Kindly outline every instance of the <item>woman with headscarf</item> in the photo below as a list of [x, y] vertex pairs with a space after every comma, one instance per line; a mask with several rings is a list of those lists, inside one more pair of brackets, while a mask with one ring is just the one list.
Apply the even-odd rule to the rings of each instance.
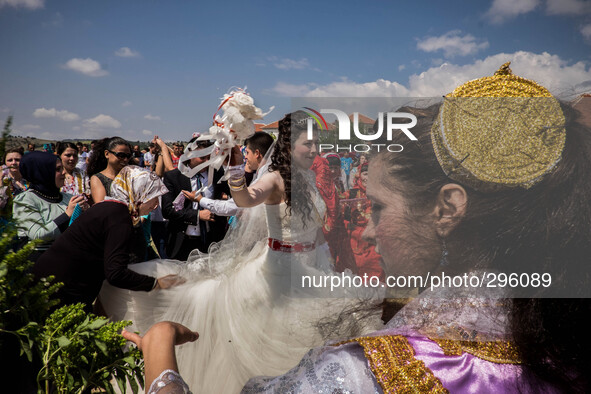
[[72, 223], [71, 228], [61, 237], [52, 246], [37, 262], [32, 271], [38, 277], [55, 276], [56, 281], [65, 283], [57, 295], [63, 304], [83, 302], [89, 310], [105, 279], [113, 286], [127, 289], [147, 291], [160, 288], [166, 288], [176, 283], [175, 277], [169, 276], [157, 279], [153, 277], [136, 273], [128, 268], [134, 233], [134, 225], [139, 224], [141, 216], [148, 214], [158, 205], [158, 197], [168, 191], [158, 176], [146, 169], [134, 166], [123, 168], [113, 181], [110, 198], [94, 205]]
[[48, 152], [31, 152], [23, 157], [19, 167], [21, 175], [29, 181], [29, 189], [25, 192], [18, 194], [14, 199], [14, 209], [13, 216], [19, 228], [18, 233], [20, 237], [26, 237], [30, 239], [43, 239], [42, 243], [36, 246], [35, 251], [29, 259], [34, 260], [50, 246], [53, 241], [67, 228], [76, 205], [84, 203], [84, 198], [80, 196], [73, 197], [69, 194], [60, 192], [60, 188], [64, 185], [64, 172], [62, 163], [60, 158]]

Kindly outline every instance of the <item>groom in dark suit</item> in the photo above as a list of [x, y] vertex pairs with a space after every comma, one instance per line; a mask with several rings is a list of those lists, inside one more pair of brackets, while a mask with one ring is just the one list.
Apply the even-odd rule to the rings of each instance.
[[[173, 201], [184, 191], [191, 192], [197, 190], [202, 186], [207, 186], [207, 167], [191, 178], [185, 177], [178, 168], [165, 173], [163, 181], [169, 192], [162, 196], [162, 206], [163, 216], [169, 220], [167, 229], [166, 252], [170, 258], [184, 261], [195, 248], [205, 253], [211, 243], [220, 241], [225, 235], [227, 224], [227, 218], [214, 215], [208, 210], [201, 208], [197, 203], [185, 198], [182, 208], [177, 211], [173, 206]], [[214, 173], [213, 183], [202, 193], [206, 198], [221, 199], [223, 193], [229, 194], [229, 190], [226, 182], [216, 183], [223, 175], [223, 169]], [[188, 167], [193, 168], [208, 160], [209, 156], [194, 158], [185, 163]], [[203, 149], [211, 145], [211, 141], [199, 141], [196, 150]], [[188, 146], [195, 141], [197, 136], [190, 141]]]

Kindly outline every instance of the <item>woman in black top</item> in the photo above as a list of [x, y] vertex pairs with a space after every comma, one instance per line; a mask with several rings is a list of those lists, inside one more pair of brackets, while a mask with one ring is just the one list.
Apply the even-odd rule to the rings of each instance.
[[33, 270], [37, 277], [55, 276], [56, 280], [65, 284], [58, 294], [63, 304], [82, 302], [89, 308], [98, 294], [104, 279], [114, 286], [127, 289], [149, 291], [160, 288], [168, 288], [176, 283], [176, 276], [170, 275], [158, 279], [137, 273], [128, 268], [135, 224], [139, 224], [141, 215], [145, 215], [158, 206], [158, 196], [168, 192], [161, 180], [148, 170], [133, 165], [124, 168], [114, 180], [112, 189], [114, 196], [94, 205], [72, 223], [68, 229], [36, 263]]
[[89, 159], [87, 174], [90, 178], [90, 183], [92, 199], [95, 203], [102, 201], [110, 195], [110, 188], [113, 180], [122, 168], [128, 165], [131, 157], [131, 145], [125, 139], [118, 137], [106, 138], [98, 142]]

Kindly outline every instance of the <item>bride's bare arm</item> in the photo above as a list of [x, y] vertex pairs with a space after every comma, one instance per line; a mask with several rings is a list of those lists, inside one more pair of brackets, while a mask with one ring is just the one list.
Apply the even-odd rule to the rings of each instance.
[[252, 186], [238, 191], [231, 188], [231, 194], [237, 206], [242, 207], [252, 207], [262, 203], [273, 204], [281, 203], [282, 180], [278, 173], [272, 172], [264, 175]]
[[[235, 176], [238, 178], [233, 180], [234, 174], [230, 179], [229, 183], [232, 196], [235, 202], [238, 207], [253, 207], [262, 203], [273, 204], [278, 204], [283, 200], [284, 188], [283, 181], [278, 172], [273, 172], [267, 173], [260, 178], [256, 183], [249, 187], [244, 187], [244, 171], [242, 170], [242, 177], [240, 177], [240, 173]], [[243, 163], [243, 157], [239, 147], [235, 146], [232, 150], [230, 161], [230, 166], [236, 166]], [[232, 186], [233, 182], [235, 186]]]

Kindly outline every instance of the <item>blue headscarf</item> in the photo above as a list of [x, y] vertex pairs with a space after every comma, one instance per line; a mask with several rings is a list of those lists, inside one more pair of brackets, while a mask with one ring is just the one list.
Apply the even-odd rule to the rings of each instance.
[[34, 151], [22, 157], [20, 162], [19, 169], [22, 176], [30, 183], [29, 188], [37, 191], [43, 195], [48, 197], [55, 198], [61, 197], [60, 191], [55, 182], [56, 162], [61, 159], [52, 153], [45, 152]]

